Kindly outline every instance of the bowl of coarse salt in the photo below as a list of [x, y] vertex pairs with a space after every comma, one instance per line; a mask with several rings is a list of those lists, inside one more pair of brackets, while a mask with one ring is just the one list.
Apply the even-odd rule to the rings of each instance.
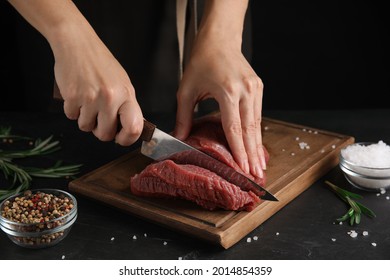
[[339, 165], [349, 183], [360, 189], [372, 191], [378, 191], [378, 190], [390, 188], [390, 146], [381, 140], [376, 143], [374, 142], [360, 142], [349, 145], [341, 150]]

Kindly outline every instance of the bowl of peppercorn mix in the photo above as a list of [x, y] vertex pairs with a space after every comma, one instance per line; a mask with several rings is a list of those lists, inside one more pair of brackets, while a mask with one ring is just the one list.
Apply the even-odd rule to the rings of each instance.
[[0, 227], [14, 243], [23, 247], [30, 248], [42, 248], [52, 246], [58, 243], [66, 237], [77, 218], [77, 202], [74, 196], [67, 192], [56, 189], [40, 189], [36, 190], [29, 190], [9, 197], [3, 200], [0, 205]]

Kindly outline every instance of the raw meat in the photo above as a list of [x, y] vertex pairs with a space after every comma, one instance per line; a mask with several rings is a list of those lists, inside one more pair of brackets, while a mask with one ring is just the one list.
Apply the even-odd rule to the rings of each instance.
[[[246, 180], [243, 182], [241, 176], [234, 177], [228, 168], [222, 163], [205, 158], [187, 151], [176, 155], [170, 159], [149, 165], [139, 174], [132, 177], [130, 181], [131, 190], [133, 194], [141, 196], [173, 198], [180, 198], [192, 201], [206, 209], [213, 210], [219, 208], [230, 210], [242, 210], [251, 211], [260, 200], [261, 193]], [[242, 171], [234, 160], [229, 150], [219, 116], [210, 116], [197, 121], [193, 126], [190, 137], [185, 141], [189, 144], [218, 159], [251, 179], [260, 185], [264, 185], [266, 178], [254, 178], [251, 174], [246, 174]], [[267, 162], [270, 156], [265, 148], [264, 150]]]
[[192, 201], [204, 208], [210, 210], [220, 208], [228, 210], [244, 210], [251, 211], [260, 199], [254, 193], [242, 191], [239, 187], [228, 182], [209, 170], [193, 165], [187, 165], [177, 164], [170, 160], [166, 160], [148, 166], [145, 170], [131, 179], [131, 190], [136, 195], [154, 197], [168, 197], [181, 198]]

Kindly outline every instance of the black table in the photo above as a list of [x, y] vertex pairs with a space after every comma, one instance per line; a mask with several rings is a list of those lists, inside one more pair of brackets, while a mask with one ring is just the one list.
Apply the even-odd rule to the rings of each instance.
[[[79, 206], [79, 216], [70, 233], [62, 242], [50, 248], [34, 250], [20, 247], [12, 243], [4, 233], [0, 231], [0, 259], [36, 259], [45, 260], [58, 259], [93, 260], [158, 259], [175, 260], [180, 259], [231, 259], [295, 259], [299, 260], [312, 259], [318, 260], [349, 259], [371, 259], [375, 260], [390, 259], [390, 200], [386, 199], [390, 192], [379, 196], [375, 193], [352, 189], [346, 181], [337, 166], [289, 204], [248, 235], [248, 237], [258, 236], [258, 240], [250, 242], [245, 238], [232, 247], [226, 250], [197, 239], [178, 233], [122, 212], [116, 209], [87, 198], [76, 195]], [[86, 174], [136, 148], [139, 143], [127, 148], [108, 142], [100, 142], [93, 135], [79, 131], [76, 122], [68, 120], [62, 113], [0, 112], [0, 126], [12, 126], [14, 132], [23, 135], [42, 138], [52, 135], [61, 142], [62, 150], [51, 155], [52, 159], [60, 159], [67, 163], [83, 163], [80, 175]], [[264, 116], [353, 136], [357, 142], [364, 141], [384, 141], [390, 144], [390, 110], [374, 110], [282, 111], [265, 111]], [[338, 185], [363, 195], [362, 203], [369, 207], [378, 215], [372, 219], [363, 216], [360, 225], [352, 227], [345, 223], [341, 225], [334, 223], [335, 219], [344, 214], [347, 209], [345, 204], [323, 184], [326, 179]], [[70, 179], [41, 179], [35, 178], [32, 188], [46, 188], [53, 187], [66, 190]], [[174, 125], [174, 116], [162, 115], [146, 116], [165, 130], [172, 130]], [[350, 237], [347, 232], [353, 229], [359, 233], [357, 238]], [[368, 236], [363, 236], [362, 231], [368, 231]], [[371, 246], [374, 241], [378, 246]]]

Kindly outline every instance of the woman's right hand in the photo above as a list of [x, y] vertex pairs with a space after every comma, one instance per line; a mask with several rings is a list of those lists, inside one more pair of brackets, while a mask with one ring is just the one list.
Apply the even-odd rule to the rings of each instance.
[[[77, 120], [80, 130], [93, 133], [97, 138], [103, 141], [110, 141], [114, 139], [119, 144], [125, 146], [133, 144], [140, 136], [143, 126], [143, 114], [137, 101], [134, 88], [126, 72], [88, 24], [65, 29], [51, 44], [55, 59], [55, 65], [54, 69], [56, 81], [61, 95], [64, 101], [64, 111], [67, 117], [72, 120]], [[118, 126], [122, 127], [118, 132]]]
[[[54, 71], [57, 84], [61, 95], [64, 100], [64, 112], [69, 119], [77, 120], [79, 127], [82, 131], [91, 132], [102, 141], [110, 141], [114, 139], [118, 143], [125, 146], [132, 144], [139, 138], [143, 127], [143, 118], [141, 110], [136, 99], [134, 88], [126, 72], [100, 39], [91, 26], [72, 1], [56, 0], [36, 0], [32, 1], [16, 0], [8, 0], [21, 15], [47, 39], [54, 53], [55, 63]], [[118, 132], [119, 125], [119, 121], [121, 128]]]

